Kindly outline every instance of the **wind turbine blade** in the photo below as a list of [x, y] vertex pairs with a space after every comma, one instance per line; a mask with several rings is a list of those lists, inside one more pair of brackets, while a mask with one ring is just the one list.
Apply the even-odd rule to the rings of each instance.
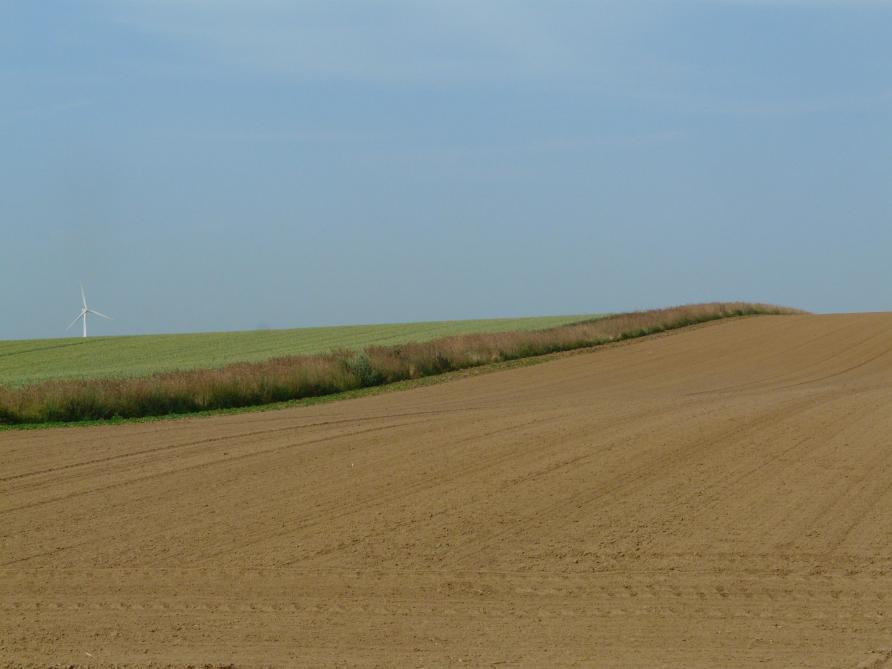
[[109, 320], [113, 320], [113, 318], [102, 313], [88, 308], [88, 312], [96, 315]]
[[70, 329], [84, 314], [83, 310], [67, 327], [66, 330]]
[[80, 287], [82, 296], [82, 300], [84, 309], [87, 309], [87, 305], [86, 301], [84, 288], [82, 283], [80, 283]]

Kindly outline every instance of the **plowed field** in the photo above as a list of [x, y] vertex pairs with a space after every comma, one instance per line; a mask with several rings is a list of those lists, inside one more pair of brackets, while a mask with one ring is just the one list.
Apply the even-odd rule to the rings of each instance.
[[132, 425], [0, 433], [0, 658], [9, 665], [170, 665], [300, 666], [892, 667], [892, 314], [762, 317], [724, 321], [528, 366], [405, 391], [299, 409]]

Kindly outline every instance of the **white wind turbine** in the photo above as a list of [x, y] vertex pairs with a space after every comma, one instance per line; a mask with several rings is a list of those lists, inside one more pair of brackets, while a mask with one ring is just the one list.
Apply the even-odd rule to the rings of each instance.
[[113, 320], [111, 317], [94, 310], [88, 308], [85, 296], [83, 285], [80, 283], [83, 307], [81, 311], [78, 315], [69, 325], [66, 330], [71, 328], [79, 319], [83, 318], [83, 337], [87, 338], [87, 318], [88, 314], [94, 314], [102, 318]]

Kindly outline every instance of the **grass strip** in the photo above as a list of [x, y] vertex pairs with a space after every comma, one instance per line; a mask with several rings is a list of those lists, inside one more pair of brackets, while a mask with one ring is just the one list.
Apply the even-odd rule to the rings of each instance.
[[771, 305], [737, 302], [688, 305], [622, 314], [539, 330], [457, 335], [427, 341], [388, 346], [369, 346], [361, 350], [335, 350], [321, 354], [282, 357], [262, 362], [231, 364], [218, 369], [197, 369], [160, 373], [143, 378], [58, 380], [17, 387], [0, 387], [0, 425], [15, 426], [123, 420], [257, 407], [336, 396], [472, 368], [616, 342], [723, 318], [767, 314], [795, 314], [803, 311]]

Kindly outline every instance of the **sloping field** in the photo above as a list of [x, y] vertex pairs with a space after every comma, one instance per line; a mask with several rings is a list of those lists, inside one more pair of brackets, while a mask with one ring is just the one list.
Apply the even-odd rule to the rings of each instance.
[[257, 362], [281, 356], [319, 353], [338, 348], [357, 349], [372, 345], [390, 345], [460, 334], [531, 330], [556, 326], [593, 318], [598, 315], [557, 316], [364, 325], [226, 332], [133, 336], [0, 341], [0, 384], [16, 385], [53, 379], [145, 376], [158, 372], [197, 368], [212, 368], [238, 362]]
[[758, 317], [718, 322], [521, 368], [400, 392], [300, 409], [169, 422], [0, 434], [0, 655], [8, 664], [128, 666], [232, 663], [237, 666], [883, 667], [892, 660], [892, 314]]

